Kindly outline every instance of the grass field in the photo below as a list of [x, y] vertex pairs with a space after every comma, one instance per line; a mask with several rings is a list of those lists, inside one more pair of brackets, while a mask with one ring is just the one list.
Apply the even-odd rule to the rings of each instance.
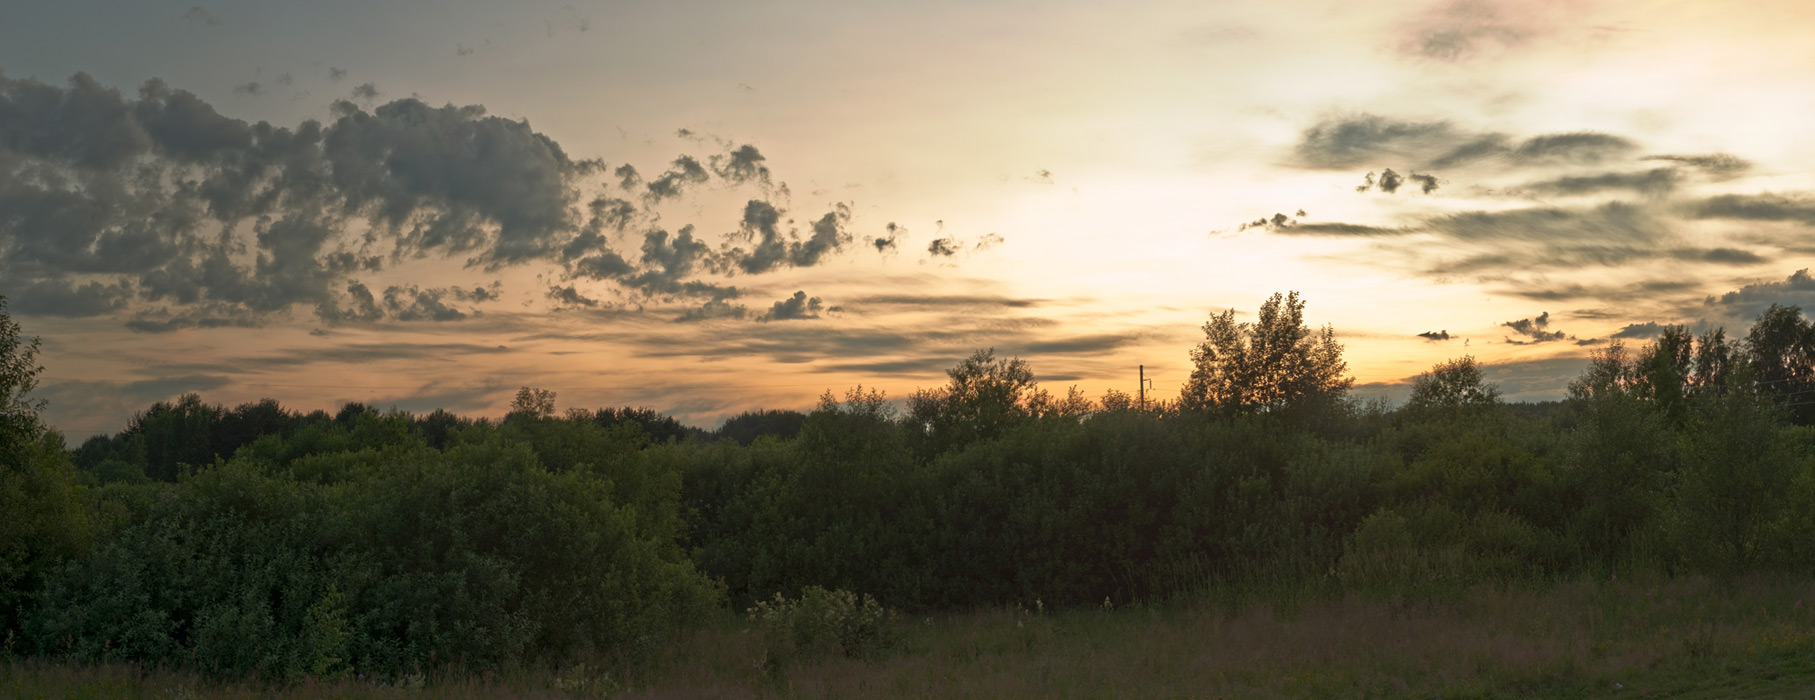
[[1762, 578], [1730, 581], [1693, 578], [1583, 581], [1532, 588], [1478, 588], [1406, 598], [1388, 595], [1310, 591], [1199, 595], [1186, 602], [1053, 612], [1038, 603], [973, 613], [898, 619], [896, 644], [878, 659], [807, 658], [778, 669], [766, 663], [769, 641], [739, 617], [696, 628], [636, 669], [602, 665], [477, 677], [448, 675], [411, 679], [402, 687], [379, 686], [353, 679], [313, 682], [282, 688], [214, 683], [180, 673], [115, 666], [79, 668], [24, 660], [4, 665], [0, 691], [17, 698], [548, 698], [575, 697], [680, 698], [1502, 698], [1750, 698], [1815, 697], [1815, 614], [1815, 580]]

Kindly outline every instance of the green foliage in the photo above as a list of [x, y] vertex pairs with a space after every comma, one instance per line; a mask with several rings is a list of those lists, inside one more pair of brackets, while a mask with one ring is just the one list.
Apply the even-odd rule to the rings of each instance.
[[1473, 355], [1460, 358], [1439, 364], [1414, 379], [1411, 392], [1406, 405], [1407, 410], [1416, 412], [1443, 411], [1455, 411], [1500, 404], [1498, 387], [1484, 381], [1480, 368]]
[[759, 629], [764, 641], [763, 668], [777, 673], [798, 662], [833, 655], [862, 659], [875, 659], [894, 644], [896, 636], [894, 628], [896, 615], [869, 596], [842, 590], [829, 590], [814, 586], [804, 589], [799, 597], [790, 599], [778, 593], [771, 599], [758, 602], [746, 611], [749, 620]]
[[11, 639], [18, 632], [21, 617], [35, 603], [45, 576], [62, 562], [81, 553], [90, 533], [89, 517], [80, 504], [81, 491], [76, 475], [64, 454], [62, 437], [46, 431], [38, 416], [44, 403], [27, 398], [43, 368], [37, 364], [38, 339], [24, 340], [19, 327], [6, 311], [6, 299], [0, 296], [0, 638]]
[[151, 499], [126, 503], [131, 520], [91, 557], [55, 574], [30, 627], [39, 650], [98, 661], [175, 662], [223, 677], [253, 675], [274, 679], [349, 672], [398, 676], [446, 663], [480, 669], [594, 653], [636, 654], [712, 602], [713, 591], [674, 545], [677, 532], [653, 530], [635, 507], [617, 504], [610, 481], [584, 472], [550, 473], [526, 446], [470, 445], [440, 453], [420, 447], [302, 458], [297, 467], [332, 477], [299, 480], [252, 459], [235, 459], [158, 490]]
[[553, 392], [527, 390], [503, 421], [380, 411], [356, 403], [303, 415], [267, 401], [226, 409], [191, 395], [151, 406], [126, 430], [67, 451], [23, 394], [37, 374], [36, 350], [0, 312], [0, 450], [0, 620], [19, 651], [85, 661], [138, 661], [275, 680], [360, 674], [413, 679], [442, 664], [477, 669], [563, 665], [562, 686], [591, 693], [623, 681], [566, 663], [582, 658], [635, 659], [698, 612], [729, 600], [762, 626], [772, 670], [820, 654], [873, 655], [888, 642], [887, 609], [950, 610], [1043, 601], [1065, 607], [1152, 600], [1214, 585], [1324, 585], [1400, 595], [1649, 567], [1692, 572], [1809, 571], [1815, 549], [1815, 429], [1795, 425], [1806, 321], [1793, 308], [1769, 310], [1741, 347], [1676, 327], [1634, 352], [1616, 343], [1597, 352], [1563, 404], [1503, 404], [1471, 356], [1439, 364], [1417, 379], [1404, 409], [1348, 401], [1339, 344], [1304, 327], [1297, 295], [1271, 298], [1254, 325], [1214, 317], [1184, 397], [1143, 407], [1113, 390], [1100, 403], [1041, 391], [1027, 362], [981, 350], [950, 370], [947, 385], [911, 396], [905, 413], [877, 389], [827, 393], [813, 413], [757, 412], [727, 422], [716, 441], [648, 408], [554, 411]]

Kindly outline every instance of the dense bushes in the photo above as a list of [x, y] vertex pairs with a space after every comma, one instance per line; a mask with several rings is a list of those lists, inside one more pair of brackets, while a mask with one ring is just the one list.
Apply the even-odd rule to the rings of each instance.
[[610, 481], [582, 471], [549, 472], [525, 444], [459, 446], [444, 453], [416, 446], [315, 458], [308, 469], [322, 479], [302, 479], [253, 457], [231, 460], [169, 486], [118, 486], [101, 497], [123, 507], [126, 519], [95, 553], [49, 577], [43, 602], [25, 626], [42, 651], [92, 660], [170, 661], [225, 675], [277, 678], [350, 672], [395, 676], [443, 664], [479, 668], [566, 658], [586, 651], [619, 654], [646, 651], [677, 623], [711, 606], [714, 593], [674, 544], [676, 534], [620, 502]]
[[[527, 389], [502, 421], [376, 411], [357, 404], [302, 415], [265, 401], [228, 410], [190, 397], [152, 406], [124, 431], [67, 451], [19, 396], [37, 369], [16, 338], [0, 360], [0, 621], [13, 653], [181, 664], [221, 675], [281, 679], [354, 673], [396, 677], [443, 665], [478, 669], [640, 655], [690, 617], [715, 607], [753, 608], [778, 659], [830, 647], [869, 655], [886, 607], [918, 611], [1037, 601], [1075, 605], [1165, 596], [1216, 583], [1323, 585], [1397, 592], [1644, 568], [1721, 573], [1809, 568], [1815, 550], [1815, 430], [1794, 424], [1797, 397], [1758, 379], [1757, 349], [1673, 329], [1634, 354], [1615, 344], [1601, 351], [1561, 405], [1505, 406], [1470, 357], [1442, 364], [1418, 379], [1406, 408], [1363, 407], [1343, 396], [1344, 383], [1319, 380], [1294, 399], [1283, 383], [1265, 399], [1137, 409], [1125, 395], [1056, 398], [1034, 384], [1028, 363], [980, 351], [953, 370], [948, 386], [915, 394], [904, 413], [880, 392], [855, 389], [807, 414], [759, 411], [728, 422], [716, 439], [643, 409], [555, 412], [554, 393]], [[1228, 326], [1206, 359], [1322, 354], [1334, 368], [1333, 341], [1276, 327], [1279, 352], [1233, 352], [1247, 327]], [[1807, 323], [1772, 311], [1773, 337], [1815, 337]], [[1795, 342], [1764, 369], [1796, 380]], [[1229, 364], [1217, 382], [1260, 369]]]

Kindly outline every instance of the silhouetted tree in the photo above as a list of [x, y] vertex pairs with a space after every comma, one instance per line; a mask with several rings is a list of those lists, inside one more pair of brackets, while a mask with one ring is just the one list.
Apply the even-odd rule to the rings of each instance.
[[978, 351], [948, 371], [949, 381], [944, 388], [917, 391], [908, 401], [909, 424], [923, 430], [925, 439], [923, 456], [940, 453], [977, 441], [997, 438], [1007, 427], [1031, 414], [1028, 402], [1037, 390], [1029, 364], [1020, 358], [997, 358], [992, 349]]
[[1197, 410], [1214, 409], [1248, 413], [1276, 411], [1314, 400], [1334, 400], [1344, 396], [1354, 380], [1345, 376], [1346, 364], [1341, 358], [1343, 346], [1334, 339], [1333, 329], [1327, 325], [1319, 332], [1313, 332], [1303, 322], [1303, 302], [1295, 291], [1286, 295], [1274, 294], [1262, 307], [1255, 323], [1236, 323], [1233, 308], [1213, 316], [1203, 328], [1207, 339], [1190, 353], [1195, 367], [1180, 397], [1185, 408]]
[[523, 415], [536, 418], [545, 418], [554, 416], [556, 392], [552, 390], [533, 388], [527, 386], [520, 388], [511, 404], [510, 415]]
[[1437, 364], [1429, 371], [1415, 378], [1407, 405], [1410, 410], [1440, 410], [1451, 411], [1459, 409], [1494, 405], [1499, 403], [1499, 387], [1484, 381], [1479, 365], [1473, 356], [1464, 357]]

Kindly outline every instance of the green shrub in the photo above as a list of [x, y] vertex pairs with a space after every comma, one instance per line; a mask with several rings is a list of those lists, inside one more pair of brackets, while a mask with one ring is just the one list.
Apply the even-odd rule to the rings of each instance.
[[842, 589], [832, 590], [812, 586], [806, 588], [798, 598], [788, 599], [777, 593], [771, 600], [758, 602], [746, 612], [750, 620], [758, 627], [764, 639], [764, 667], [773, 671], [783, 669], [794, 663], [834, 655], [863, 659], [875, 659], [893, 645], [895, 614], [867, 595], [860, 595]]

